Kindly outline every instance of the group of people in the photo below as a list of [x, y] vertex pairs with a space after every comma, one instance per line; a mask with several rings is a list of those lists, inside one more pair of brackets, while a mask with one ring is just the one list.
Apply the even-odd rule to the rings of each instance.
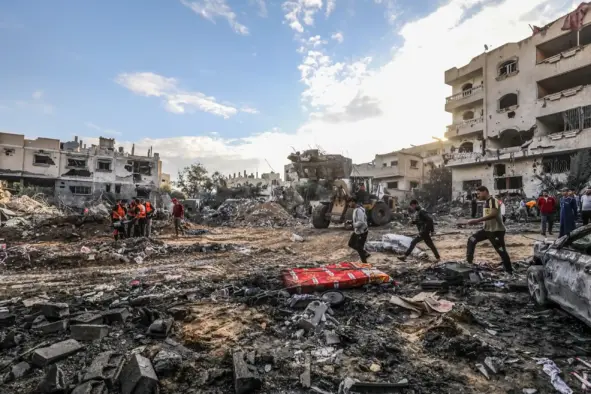
[[138, 198], [129, 201], [127, 204], [120, 200], [113, 206], [111, 215], [112, 225], [114, 229], [113, 234], [115, 240], [134, 237], [150, 237], [151, 233], [152, 219], [156, 213], [156, 209], [150, 201]]
[[[473, 262], [476, 245], [488, 239], [501, 258], [504, 269], [509, 274], [513, 273], [511, 260], [505, 246], [505, 235], [506, 231], [504, 213], [504, 204], [500, 199], [493, 197], [485, 186], [479, 186], [475, 194], [472, 206], [472, 219], [467, 222], [468, 225], [484, 224], [482, 229], [468, 237], [466, 259], [469, 264]], [[545, 236], [547, 231], [551, 236], [557, 206], [560, 210], [560, 237], [568, 234], [576, 228], [576, 218], [580, 210], [584, 226], [591, 222], [591, 187], [578, 199], [573, 189], [563, 189], [559, 202], [545, 190], [534, 204], [541, 214], [541, 233]], [[409, 211], [414, 214], [413, 223], [417, 225], [418, 234], [413, 240], [403, 256], [398, 258], [404, 262], [419, 242], [424, 242], [432, 251], [436, 260], [440, 261], [440, 255], [431, 236], [435, 233], [434, 221], [430, 214], [420, 207], [417, 200], [411, 200], [409, 207]], [[349, 246], [358, 252], [362, 262], [366, 263], [369, 255], [364, 248], [368, 233], [368, 227], [366, 213], [361, 203], [353, 199], [352, 203], [355, 208], [353, 215], [353, 227], [354, 231], [349, 240]], [[482, 217], [476, 219], [476, 198], [483, 203], [483, 212]]]

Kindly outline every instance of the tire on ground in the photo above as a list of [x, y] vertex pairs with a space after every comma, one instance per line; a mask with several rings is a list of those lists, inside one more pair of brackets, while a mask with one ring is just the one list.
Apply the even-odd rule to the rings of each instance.
[[544, 267], [540, 265], [536, 265], [529, 268], [527, 272], [527, 280], [528, 288], [530, 295], [536, 304], [540, 306], [545, 306], [549, 303], [547, 290], [544, 283]]
[[312, 223], [315, 228], [320, 229], [324, 228], [328, 228], [330, 224], [330, 220], [325, 216], [327, 215], [329, 206], [324, 204], [320, 204], [314, 208], [312, 216]]
[[371, 211], [371, 222], [376, 226], [381, 226], [386, 224], [390, 222], [391, 213], [390, 209], [386, 203], [382, 201], [377, 201]]

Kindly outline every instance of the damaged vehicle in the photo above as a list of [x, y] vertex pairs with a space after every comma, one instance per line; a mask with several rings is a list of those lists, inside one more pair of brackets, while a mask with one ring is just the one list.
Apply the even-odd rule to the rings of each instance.
[[543, 306], [552, 301], [591, 327], [591, 224], [576, 229], [568, 235], [564, 236], [553, 242], [541, 241], [534, 243], [533, 265], [528, 269], [527, 278], [529, 293], [537, 304]]

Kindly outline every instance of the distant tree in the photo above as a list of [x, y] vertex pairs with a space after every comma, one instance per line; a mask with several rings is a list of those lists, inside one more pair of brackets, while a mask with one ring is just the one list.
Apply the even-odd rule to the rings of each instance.
[[211, 175], [211, 180], [212, 184], [216, 187], [223, 187], [223, 188], [227, 187], [227, 182], [226, 177], [223, 176], [220, 172], [216, 171]]
[[444, 167], [432, 168], [427, 180], [419, 189], [415, 191], [415, 195], [421, 204], [422, 204], [426, 207], [432, 207], [442, 202], [447, 202], [451, 201], [452, 191], [452, 176], [451, 169]]
[[209, 186], [210, 188], [211, 180], [208, 176], [208, 172], [203, 165], [199, 163], [195, 163], [190, 166], [186, 167], [178, 173], [178, 180], [174, 184], [189, 198], [199, 198], [200, 191], [206, 191]]
[[170, 195], [172, 191], [172, 188], [170, 184], [166, 184], [162, 186], [161, 185], [160, 190], [161, 192], [168, 193]]
[[178, 190], [172, 190], [170, 194], [171, 199], [172, 198], [176, 198], [180, 200], [184, 200], [187, 199], [187, 196], [182, 192]]

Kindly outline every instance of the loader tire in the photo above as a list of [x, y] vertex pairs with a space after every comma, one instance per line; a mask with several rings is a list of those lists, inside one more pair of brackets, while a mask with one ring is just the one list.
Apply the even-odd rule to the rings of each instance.
[[371, 221], [373, 225], [378, 226], [382, 226], [390, 222], [391, 216], [391, 211], [387, 204], [382, 201], [378, 201], [371, 210]]
[[314, 208], [312, 215], [312, 223], [314, 228], [321, 229], [328, 228], [330, 224], [330, 219], [328, 219], [326, 215], [327, 215], [329, 206], [328, 205], [320, 204]]

